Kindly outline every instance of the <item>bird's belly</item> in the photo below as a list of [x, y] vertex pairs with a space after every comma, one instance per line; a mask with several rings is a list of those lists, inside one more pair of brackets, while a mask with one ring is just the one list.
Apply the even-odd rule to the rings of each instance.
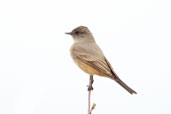
[[106, 74], [102, 73], [96, 69], [88, 65], [77, 59], [74, 59], [75, 63], [85, 72], [91, 75], [97, 74], [98, 75], [103, 76]]

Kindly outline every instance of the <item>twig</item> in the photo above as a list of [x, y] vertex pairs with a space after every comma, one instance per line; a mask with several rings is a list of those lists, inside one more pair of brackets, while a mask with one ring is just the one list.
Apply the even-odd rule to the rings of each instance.
[[97, 104], [93, 104], [93, 105], [90, 109], [91, 103], [91, 92], [93, 89], [92, 85], [94, 81], [93, 79], [93, 75], [90, 75], [89, 81], [88, 92], [88, 114], [92, 114], [91, 113], [95, 107], [96, 105]]

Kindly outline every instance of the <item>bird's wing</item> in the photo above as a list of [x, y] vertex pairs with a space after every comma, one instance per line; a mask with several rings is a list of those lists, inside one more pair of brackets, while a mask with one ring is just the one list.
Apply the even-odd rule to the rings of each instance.
[[100, 72], [106, 75], [111, 76], [111, 79], [113, 77], [111, 71], [111, 69], [105, 59], [105, 57], [99, 57], [91, 55], [85, 54], [78, 54], [78, 53], [76, 54], [78, 55], [74, 56], [82, 62], [92, 67], [93, 68], [94, 68]]
[[114, 71], [112, 67], [108, 61], [105, 57], [101, 57], [85, 54], [81, 53], [77, 54], [79, 53], [76, 54], [78, 55], [74, 56], [82, 62], [92, 67], [93, 68], [94, 68], [100, 72], [104, 74], [110, 78], [114, 80], [121, 86], [125, 89], [131, 94], [134, 94], [132, 93], [136, 94], [136, 92], [124, 83], [117, 75]]

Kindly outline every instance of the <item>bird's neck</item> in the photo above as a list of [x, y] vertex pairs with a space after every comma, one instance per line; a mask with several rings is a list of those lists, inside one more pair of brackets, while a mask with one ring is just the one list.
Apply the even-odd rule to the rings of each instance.
[[87, 37], [83, 38], [80, 38], [74, 39], [74, 43], [78, 43], [82, 44], [89, 43], [95, 43], [95, 41], [93, 37]]

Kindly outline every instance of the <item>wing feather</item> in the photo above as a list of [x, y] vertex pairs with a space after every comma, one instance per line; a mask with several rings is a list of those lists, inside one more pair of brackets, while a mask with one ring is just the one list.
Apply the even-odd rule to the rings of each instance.
[[84, 63], [96, 69], [100, 72], [109, 76], [111, 76], [112, 75], [111, 70], [111, 69], [108, 65], [105, 60], [105, 58], [92, 56], [91, 55], [79, 54], [77, 52], [77, 54], [76, 58], [83, 62]]

